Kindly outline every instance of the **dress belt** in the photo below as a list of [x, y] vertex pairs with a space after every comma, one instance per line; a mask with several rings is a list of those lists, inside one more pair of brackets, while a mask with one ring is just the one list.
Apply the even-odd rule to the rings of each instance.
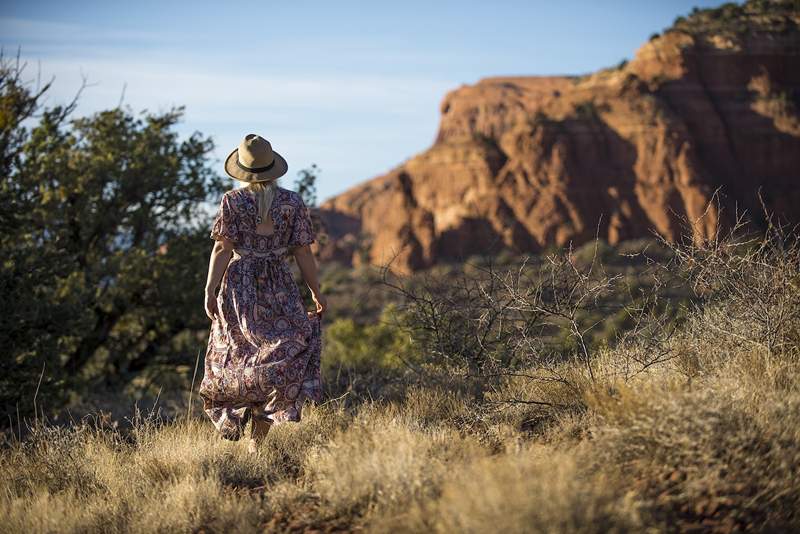
[[280, 247], [263, 252], [244, 249], [233, 249], [234, 254], [241, 258], [248, 257], [266, 258], [268, 260], [275, 260], [282, 261], [287, 257], [288, 247]]

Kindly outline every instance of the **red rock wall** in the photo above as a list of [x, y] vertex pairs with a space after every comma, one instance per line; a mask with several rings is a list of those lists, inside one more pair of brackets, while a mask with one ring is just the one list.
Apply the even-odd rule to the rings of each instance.
[[629, 64], [583, 77], [537, 77], [491, 78], [455, 90], [444, 97], [439, 134], [433, 146], [387, 174], [364, 183], [323, 203], [321, 213], [332, 239], [321, 251], [322, 257], [351, 262], [392, 263], [392, 268], [405, 271], [427, 267], [441, 260], [458, 260], [507, 248], [517, 252], [536, 252], [549, 245], [579, 244], [598, 236], [612, 243], [657, 232], [671, 240], [690, 233], [696, 241], [708, 237], [739, 208], [759, 216], [758, 188], [771, 210], [786, 220], [800, 223], [800, 37], [798, 12], [786, 10], [776, 14], [782, 24], [743, 15], [745, 31], [688, 32], [675, 28], [643, 45]]

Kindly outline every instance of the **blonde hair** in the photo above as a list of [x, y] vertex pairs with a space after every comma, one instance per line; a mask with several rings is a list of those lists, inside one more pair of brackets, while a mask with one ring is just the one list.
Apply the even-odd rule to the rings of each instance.
[[266, 222], [272, 202], [277, 189], [277, 179], [273, 180], [256, 182], [249, 183], [246, 188], [253, 192], [257, 200], [258, 212], [258, 217], [257, 222], [260, 223]]

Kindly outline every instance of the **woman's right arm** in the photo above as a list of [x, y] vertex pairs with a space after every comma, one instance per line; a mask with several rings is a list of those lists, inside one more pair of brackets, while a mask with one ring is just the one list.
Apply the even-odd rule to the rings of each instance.
[[225, 238], [220, 237], [214, 244], [210, 255], [208, 275], [205, 290], [205, 312], [212, 321], [217, 313], [216, 292], [229, 262], [232, 256], [234, 247], [232, 242]]

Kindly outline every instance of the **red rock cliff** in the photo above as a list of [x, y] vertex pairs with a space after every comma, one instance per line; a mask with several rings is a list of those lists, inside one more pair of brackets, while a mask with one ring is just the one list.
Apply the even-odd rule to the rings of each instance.
[[758, 1], [695, 12], [687, 18], [679, 17], [673, 27], [643, 45], [630, 62], [588, 76], [491, 78], [454, 90], [443, 99], [439, 133], [432, 147], [389, 172], [353, 188], [321, 204], [321, 214], [332, 240], [320, 250], [323, 258], [383, 264], [392, 259], [392, 267], [404, 271], [427, 267], [440, 260], [457, 260], [506, 248], [519, 252], [536, 252], [549, 245], [579, 244], [598, 235], [613, 244], [624, 239], [651, 235], [654, 230], [672, 240], [688, 230], [680, 221], [688, 219], [694, 239], [707, 237], [737, 208], [758, 212], [758, 188], [770, 209], [788, 220], [800, 222], [800, 14], [792, 1]]

